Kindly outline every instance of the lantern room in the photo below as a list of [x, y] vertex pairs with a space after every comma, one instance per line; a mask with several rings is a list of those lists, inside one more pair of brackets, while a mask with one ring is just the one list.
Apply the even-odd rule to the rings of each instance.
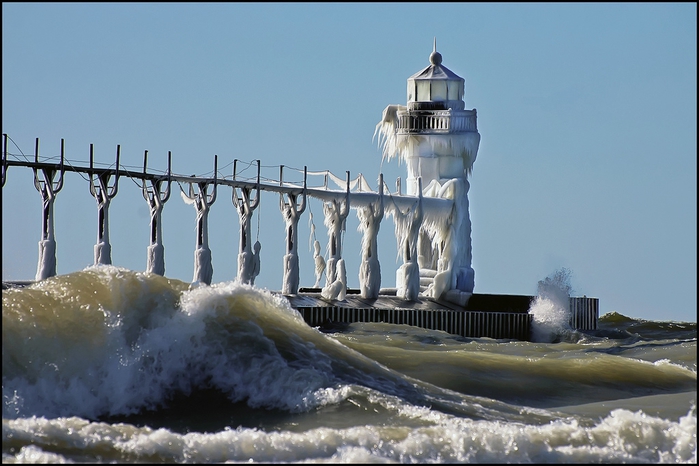
[[464, 79], [454, 73], [442, 64], [442, 55], [436, 51], [436, 41], [435, 39], [433, 50], [429, 57], [430, 65], [407, 79], [407, 103], [408, 110], [464, 110], [463, 98], [464, 94]]

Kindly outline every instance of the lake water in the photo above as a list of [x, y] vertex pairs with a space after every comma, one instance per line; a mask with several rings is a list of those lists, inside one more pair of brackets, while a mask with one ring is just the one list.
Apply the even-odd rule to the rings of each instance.
[[[534, 322], [537, 342], [462, 337], [403, 325], [356, 322], [325, 333], [308, 326], [284, 298], [263, 290], [230, 282], [192, 289], [185, 282], [109, 266], [99, 266], [52, 278], [26, 288], [2, 290], [3, 463], [73, 462], [128, 463], [153, 462], [322, 462], [625, 463], [696, 463], [697, 338], [696, 323], [645, 321], [614, 313], [603, 315], [596, 331], [571, 331], [563, 319]], [[555, 305], [542, 299], [537, 304], [555, 313]]]

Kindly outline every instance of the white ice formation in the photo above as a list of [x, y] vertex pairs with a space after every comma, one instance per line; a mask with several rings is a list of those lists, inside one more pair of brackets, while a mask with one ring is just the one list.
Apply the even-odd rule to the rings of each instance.
[[195, 193], [191, 182], [189, 185], [189, 195], [181, 189], [181, 196], [186, 203], [194, 205], [196, 212], [196, 244], [194, 256], [194, 267], [193, 282], [200, 282], [210, 286], [213, 275], [213, 269], [211, 257], [211, 253], [208, 243], [208, 216], [211, 205], [215, 202], [217, 190], [215, 182], [212, 194], [207, 194], [208, 183], [197, 183], [198, 192]]
[[35, 170], [35, 186], [42, 196], [43, 211], [42, 222], [42, 235], [39, 244], [39, 257], [37, 271], [35, 279], [38, 281], [56, 275], [56, 245], [54, 227], [54, 205], [56, 194], [62, 188], [62, 175], [57, 185], [53, 184], [53, 178], [54, 172], [47, 170], [43, 171], [44, 180], [39, 180]]
[[321, 296], [326, 299], [333, 300], [337, 300], [341, 301], [345, 299], [347, 288], [347, 283], [345, 263], [344, 259], [339, 259], [336, 263], [336, 273], [333, 275], [336, 277], [332, 283], [330, 283], [323, 288], [321, 292]]
[[147, 250], [147, 272], [164, 276], [165, 272], [164, 251], [162, 232], [162, 210], [170, 195], [170, 182], [168, 181], [166, 190], [161, 193], [161, 180], [149, 180], [150, 185], [149, 187], [144, 179], [142, 187], [142, 194], [149, 206], [150, 214], [150, 241]]
[[359, 221], [358, 229], [363, 233], [361, 245], [362, 249], [362, 258], [359, 275], [360, 283], [360, 297], [373, 299], [378, 297], [381, 285], [381, 272], [380, 263], [378, 257], [378, 248], [377, 237], [384, 214], [383, 183], [383, 177], [381, 176], [379, 182], [379, 199], [374, 203], [370, 203], [366, 206], [357, 208], [357, 213]]
[[[349, 192], [344, 200], [332, 200], [328, 201], [323, 204], [324, 212], [324, 223], [328, 230], [329, 241], [328, 246], [329, 257], [326, 268], [326, 288], [334, 285], [338, 277], [338, 273], [340, 266], [338, 262], [341, 260], [342, 250], [342, 232], [345, 231], [345, 221], [350, 209]], [[344, 267], [344, 260], [342, 263]]]
[[285, 241], [286, 249], [283, 266], [283, 275], [282, 294], [294, 294], [298, 293], [299, 281], [298, 244], [298, 224], [301, 214], [305, 211], [306, 205], [306, 194], [304, 189], [299, 206], [298, 197], [295, 193], [280, 194], [280, 207], [286, 228], [286, 237]]
[[[239, 216], [240, 232], [240, 236], [238, 260], [238, 269], [237, 280], [245, 284], [253, 284], [254, 280], [255, 272], [259, 273], [259, 264], [255, 271], [256, 261], [255, 254], [252, 249], [251, 239], [251, 221], [254, 210], [259, 206], [260, 194], [258, 188], [256, 196], [252, 199], [252, 189], [248, 188], [233, 188], [233, 202], [237, 210]], [[238, 195], [238, 189], [240, 189], [240, 195]]]
[[314, 286], [314, 287], [318, 289], [322, 275], [326, 268], [326, 263], [324, 258], [321, 253], [321, 246], [319, 241], [315, 240], [313, 245], [314, 249], [313, 258], [314, 256], [315, 270], [315, 276], [316, 280]]
[[[415, 206], [404, 213], [398, 210], [394, 210], [394, 217], [396, 228], [396, 235], [402, 252], [403, 264], [398, 270], [396, 276], [397, 297], [412, 301], [417, 300], [420, 290], [420, 274], [417, 251], [418, 235], [423, 218], [422, 196], [420, 194]], [[419, 186], [421, 187], [420, 180], [418, 180]]]
[[116, 181], [113, 187], [108, 186], [108, 176], [97, 176], [98, 184], [94, 184], [92, 180], [90, 186], [92, 195], [96, 200], [98, 207], [98, 231], [97, 242], [94, 247], [94, 261], [95, 265], [111, 265], [111, 247], [109, 239], [109, 209], [111, 199], [116, 195], [117, 189]]

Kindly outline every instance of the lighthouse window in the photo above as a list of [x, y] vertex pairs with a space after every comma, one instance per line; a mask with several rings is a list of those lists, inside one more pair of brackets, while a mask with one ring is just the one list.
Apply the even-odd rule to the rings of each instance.
[[433, 81], [431, 84], [431, 101], [443, 101], [447, 100], [447, 83], [444, 81]]
[[462, 83], [458, 81], [448, 81], [448, 100], [462, 100]]
[[417, 92], [416, 93], [416, 101], [430, 101], [430, 81], [416, 81]]

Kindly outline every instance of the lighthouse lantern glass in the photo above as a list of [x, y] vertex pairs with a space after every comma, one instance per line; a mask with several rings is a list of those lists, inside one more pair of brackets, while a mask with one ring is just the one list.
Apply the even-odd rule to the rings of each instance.
[[423, 102], [430, 101], [430, 81], [426, 80], [416, 81], [416, 86], [417, 90], [416, 94], [416, 98], [415, 100], [419, 102]]
[[450, 80], [448, 83], [448, 100], [462, 100], [463, 96], [463, 82], [454, 80]]
[[447, 101], [447, 82], [442, 80], [436, 80], [432, 81], [431, 88], [431, 99], [429, 100], [436, 101]]
[[416, 88], [415, 81], [413, 80], [408, 80], [407, 85], [407, 102], [411, 102], [416, 100], [415, 95], [416, 97]]

